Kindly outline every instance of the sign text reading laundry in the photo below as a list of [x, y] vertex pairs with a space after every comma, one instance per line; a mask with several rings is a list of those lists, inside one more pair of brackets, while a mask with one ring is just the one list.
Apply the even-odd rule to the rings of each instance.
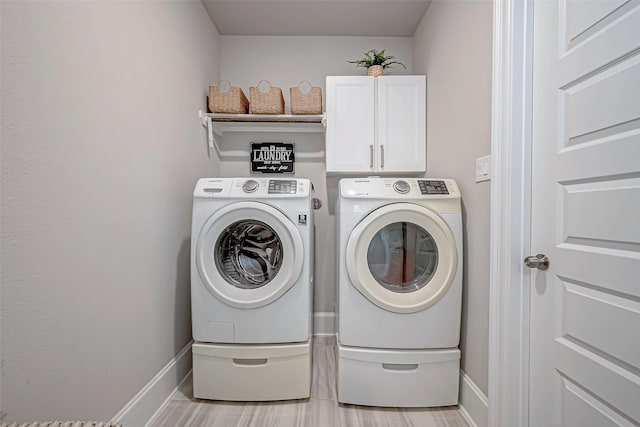
[[292, 152], [287, 150], [254, 150], [254, 160], [259, 161], [290, 161], [291, 159]]

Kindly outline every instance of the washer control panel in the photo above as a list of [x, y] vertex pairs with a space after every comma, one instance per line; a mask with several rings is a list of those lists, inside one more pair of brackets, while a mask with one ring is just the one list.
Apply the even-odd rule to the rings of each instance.
[[297, 190], [297, 180], [269, 180], [268, 189], [268, 194], [296, 194]]
[[290, 178], [284, 179], [252, 177], [245, 178], [203, 178], [199, 179], [194, 190], [194, 198], [237, 199], [249, 200], [272, 199], [310, 198], [312, 186], [310, 180], [301, 178], [295, 179]]
[[426, 195], [448, 195], [449, 193], [445, 182], [441, 180], [418, 180], [418, 184], [420, 189], [421, 194]]

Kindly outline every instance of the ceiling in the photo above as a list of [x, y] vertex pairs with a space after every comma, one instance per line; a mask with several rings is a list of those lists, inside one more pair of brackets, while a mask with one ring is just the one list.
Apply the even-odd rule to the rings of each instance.
[[412, 37], [431, 0], [201, 0], [221, 35], [261, 35], [284, 36], [390, 36]]

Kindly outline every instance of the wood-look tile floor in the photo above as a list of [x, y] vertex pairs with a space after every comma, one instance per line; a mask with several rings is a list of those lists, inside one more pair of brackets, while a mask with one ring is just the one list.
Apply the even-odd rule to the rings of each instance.
[[436, 427], [469, 427], [457, 406], [433, 409], [383, 408], [338, 404], [336, 394], [335, 372], [336, 348], [335, 337], [314, 337], [312, 387], [310, 399], [278, 402], [228, 402], [201, 400], [193, 398], [191, 378], [187, 378], [163, 410], [150, 424], [154, 427], [229, 427], [244, 426], [311, 427], [374, 426], [397, 427], [405, 426]]

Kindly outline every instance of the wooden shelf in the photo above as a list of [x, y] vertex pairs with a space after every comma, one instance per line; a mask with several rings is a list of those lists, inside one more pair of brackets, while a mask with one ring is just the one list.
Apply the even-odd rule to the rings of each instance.
[[263, 123], [267, 122], [276, 123], [322, 123], [325, 115], [272, 115], [250, 114], [230, 114], [208, 113], [202, 113], [201, 117], [210, 117], [213, 122], [227, 122], [250, 123]]
[[208, 130], [208, 141], [210, 147], [218, 149], [217, 142], [218, 138], [222, 138], [226, 132], [293, 133], [324, 133], [325, 129], [325, 115], [270, 115], [206, 113], [199, 110], [199, 116], [202, 123]]

